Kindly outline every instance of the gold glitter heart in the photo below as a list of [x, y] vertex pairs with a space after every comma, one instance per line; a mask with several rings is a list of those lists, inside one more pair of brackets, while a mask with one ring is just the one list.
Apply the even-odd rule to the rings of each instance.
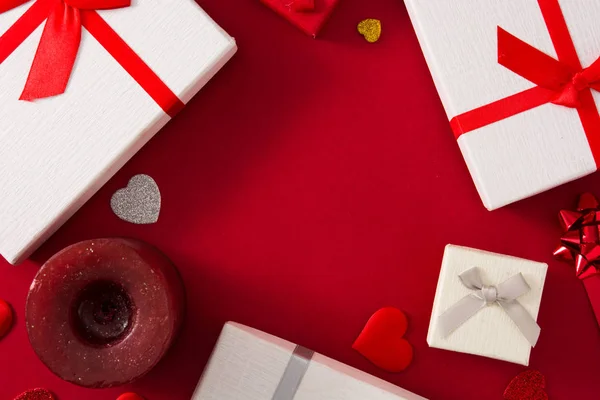
[[381, 35], [382, 26], [381, 25], [381, 21], [377, 19], [373, 19], [369, 18], [364, 20], [359, 23], [357, 27], [359, 33], [363, 35], [368, 42], [373, 43], [377, 42]]

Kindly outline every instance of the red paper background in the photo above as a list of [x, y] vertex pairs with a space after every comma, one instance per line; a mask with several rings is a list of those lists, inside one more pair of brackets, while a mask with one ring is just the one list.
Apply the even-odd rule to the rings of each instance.
[[[224, 322], [232, 319], [304, 345], [432, 399], [499, 399], [509, 380], [525, 368], [505, 362], [430, 348], [425, 341], [443, 248], [448, 243], [465, 245], [550, 263], [539, 319], [543, 334], [531, 357], [531, 366], [545, 373], [550, 399], [600, 399], [600, 334], [584, 289], [569, 267], [552, 259], [551, 253], [561, 233], [555, 216], [559, 209], [573, 206], [579, 192], [590, 190], [600, 196], [599, 173], [492, 213], [482, 206], [453, 137], [401, 0], [343, 0], [317, 41], [307, 37], [255, 0], [200, 0], [200, 4], [239, 42], [240, 52], [188, 106], [22, 267], [0, 263], [0, 296], [13, 304], [18, 317], [14, 329], [0, 344], [0, 399], [11, 399], [25, 389], [42, 386], [53, 390], [61, 400], [111, 400], [124, 390], [134, 390], [152, 400], [189, 400]], [[143, 380], [121, 389], [85, 390], [61, 381], [45, 369], [28, 345], [23, 312], [28, 288], [39, 264], [64, 246], [80, 240], [108, 236], [134, 236], [159, 246], [179, 267], [188, 289], [188, 316], [181, 337], [165, 360]], [[389, 304], [405, 310], [411, 322], [406, 337], [415, 347], [415, 361], [404, 373], [390, 374], [377, 370], [350, 347], [372, 312]], [[134, 226], [112, 216], [109, 197], [135, 173], [148, 173], [156, 179], [164, 196], [160, 222], [149, 226]], [[378, 44], [367, 44], [356, 32], [356, 24], [367, 16], [383, 20], [383, 36]]]

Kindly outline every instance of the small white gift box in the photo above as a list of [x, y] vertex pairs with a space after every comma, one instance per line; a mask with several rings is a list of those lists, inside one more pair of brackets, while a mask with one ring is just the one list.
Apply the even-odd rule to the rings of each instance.
[[[531, 348], [540, 332], [535, 330], [547, 269], [547, 264], [499, 254], [458, 246], [448, 245], [445, 250], [436, 291], [427, 339], [429, 346], [437, 348], [483, 356], [521, 364], [528, 365]], [[469, 284], [465, 278], [468, 274], [480, 278], [482, 288], [467, 287]], [[475, 306], [469, 311], [463, 313], [465, 307]], [[515, 283], [521, 286], [515, 289]], [[529, 326], [534, 332], [528, 332]]]
[[404, 0], [430, 70], [466, 163], [485, 206], [491, 210], [533, 195], [594, 172], [600, 159], [600, 118], [596, 106], [600, 101], [600, 65], [594, 63], [600, 55], [600, 2], [584, 0]]
[[236, 323], [227, 323], [224, 327], [218, 342], [194, 394], [191, 400], [368, 400], [423, 400], [424, 398], [353, 368], [279, 338]]
[[[50, 0], [20, 0], [24, 4], [0, 14], [0, 159], [0, 254], [13, 264], [23, 260], [68, 219], [76, 211], [165, 124], [178, 109], [190, 100], [236, 51], [235, 41], [225, 32], [192, 0], [134, 0], [129, 7], [109, 10], [77, 10], [67, 4], [86, 3], [74, 0], [63, 3]], [[64, 19], [69, 29], [55, 29], [54, 36], [69, 31], [75, 36], [79, 27], [72, 25], [81, 21], [81, 39], [75, 63], [64, 94], [32, 101], [19, 100], [33, 67], [36, 50], [42, 47], [44, 20], [49, 15]], [[44, 43], [60, 50], [65, 41], [50, 36]], [[53, 78], [55, 70], [63, 70], [63, 62], [57, 68], [46, 68], [47, 76]], [[33, 84], [42, 87], [48, 83], [47, 79], [33, 79]], [[51, 11], [55, 5], [65, 7], [65, 15]], [[100, 8], [108, 3], [97, 0]], [[45, 51], [46, 55], [57, 56], [53, 52]]]

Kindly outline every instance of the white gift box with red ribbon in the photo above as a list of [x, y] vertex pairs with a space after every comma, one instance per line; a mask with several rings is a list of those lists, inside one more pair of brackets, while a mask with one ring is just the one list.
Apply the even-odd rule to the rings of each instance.
[[584, 0], [405, 0], [409, 13], [439, 94], [468, 167], [485, 206], [491, 210], [533, 195], [594, 172], [600, 159], [600, 117], [596, 106], [600, 101], [600, 63], [594, 64], [600, 55], [600, 2]]
[[[88, 0], [0, 0], [0, 144], [0, 254], [13, 264], [23, 260], [57, 229], [81, 206], [187, 102], [236, 52], [236, 42], [225, 32], [192, 0], [133, 0], [112, 0], [108, 2]], [[96, 3], [103, 8], [112, 3], [121, 8], [98, 10], [92, 9]], [[80, 46], [72, 46], [79, 36]], [[62, 59], [53, 64], [53, 57]], [[74, 62], [72, 71], [67, 67]]]

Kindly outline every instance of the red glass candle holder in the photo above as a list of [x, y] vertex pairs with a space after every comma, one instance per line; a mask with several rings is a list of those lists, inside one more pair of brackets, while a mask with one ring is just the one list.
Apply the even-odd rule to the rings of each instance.
[[98, 388], [115, 386], [130, 382], [142, 376], [155, 366], [171, 346], [183, 319], [185, 298], [181, 278], [171, 261], [152, 246], [139, 241], [124, 239], [102, 239], [82, 242], [62, 250], [42, 266], [31, 285], [26, 306], [26, 323], [30, 341], [39, 358], [54, 373], [63, 379], [81, 386]]

